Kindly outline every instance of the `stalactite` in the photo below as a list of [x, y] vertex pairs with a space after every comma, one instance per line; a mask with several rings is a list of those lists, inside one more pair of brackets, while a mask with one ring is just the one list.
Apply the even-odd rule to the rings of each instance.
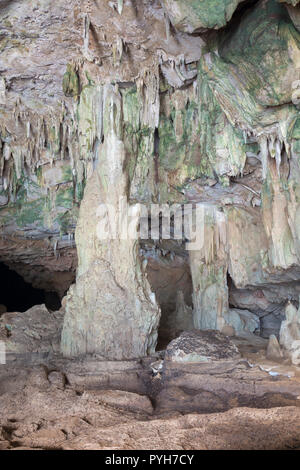
[[159, 70], [158, 65], [155, 70], [147, 70], [143, 75], [141, 82], [141, 78], [138, 82], [139, 83], [138, 88], [143, 98], [143, 110], [142, 121], [144, 125], [153, 129], [157, 128], [159, 125], [159, 113], [160, 109], [159, 88]]
[[166, 38], [168, 42], [170, 39], [170, 34], [171, 26], [169, 17], [165, 11], [164, 16], [165, 26], [166, 34]]
[[118, 12], [121, 16], [122, 14], [124, 4], [124, 0], [118, 0], [118, 8], [117, 6]]
[[90, 21], [89, 16], [90, 15], [86, 14], [84, 16], [84, 33], [83, 37], [84, 43], [84, 51], [87, 55], [88, 54], [89, 46], [89, 37]]
[[261, 157], [263, 174], [263, 178], [265, 179], [267, 174], [268, 154], [268, 142], [266, 137], [261, 137], [260, 142]]
[[123, 44], [123, 40], [118, 35], [116, 43], [113, 46], [113, 63], [115, 67], [120, 65], [122, 60], [123, 52], [123, 48], [124, 48]]
[[91, 24], [89, 15], [86, 13], [83, 18], [83, 47], [82, 52], [85, 59], [90, 62], [93, 62], [95, 59], [91, 53], [89, 49], [90, 28], [90, 24]]
[[2, 77], [0, 77], [0, 105], [4, 105], [6, 101], [6, 86], [5, 79]]
[[281, 136], [274, 134], [269, 135], [260, 135], [258, 139], [259, 139], [260, 148], [262, 165], [263, 173], [263, 179], [266, 179], [268, 171], [268, 164], [269, 158], [273, 158], [276, 162], [276, 166], [278, 177], [280, 177], [280, 169], [282, 161], [282, 156], [285, 149], [284, 141]]

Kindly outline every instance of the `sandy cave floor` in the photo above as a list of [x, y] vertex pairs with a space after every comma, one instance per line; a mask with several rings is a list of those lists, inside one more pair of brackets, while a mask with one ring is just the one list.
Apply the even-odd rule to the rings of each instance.
[[116, 450], [153, 449], [174, 450], [221, 449], [300, 449], [300, 368], [270, 362], [265, 358], [263, 349], [240, 339], [239, 346], [243, 356], [239, 359], [219, 361], [209, 364], [175, 364], [164, 360], [162, 370], [154, 376], [152, 364], [160, 360], [161, 355], [136, 361], [100, 361], [96, 356], [72, 361], [57, 356], [49, 357], [28, 356], [0, 367], [0, 449], [47, 449], [54, 450], [81, 449]]

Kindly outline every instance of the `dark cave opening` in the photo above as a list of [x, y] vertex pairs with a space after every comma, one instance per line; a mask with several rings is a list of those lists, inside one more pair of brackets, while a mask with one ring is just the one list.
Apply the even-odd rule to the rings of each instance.
[[192, 282], [190, 268], [187, 254], [176, 240], [161, 240], [157, 242], [150, 240], [141, 245], [142, 258], [147, 261], [146, 273], [151, 289], [155, 294], [156, 300], [161, 310], [161, 315], [158, 330], [158, 340], [156, 350], [159, 351], [164, 350], [171, 341], [180, 335], [181, 332], [193, 328], [192, 305]]
[[4, 263], [0, 263], [0, 280], [1, 284], [0, 297], [0, 304], [6, 307], [7, 312], [24, 312], [32, 307], [36, 305], [45, 304], [48, 309], [53, 310], [57, 310], [60, 308], [61, 304], [58, 294], [55, 292], [48, 292], [41, 289], [37, 289], [27, 282], [16, 272], [10, 269]]

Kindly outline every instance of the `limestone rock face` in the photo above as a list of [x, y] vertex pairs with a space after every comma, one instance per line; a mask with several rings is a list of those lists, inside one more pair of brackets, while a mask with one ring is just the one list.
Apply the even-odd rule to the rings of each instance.
[[43, 305], [33, 307], [24, 313], [12, 312], [14, 313], [4, 313], [0, 318], [0, 340], [5, 342], [6, 352], [8, 355], [8, 360], [10, 355], [21, 358], [26, 356], [26, 354], [35, 353], [41, 354], [46, 353], [58, 353], [60, 348], [60, 340], [63, 321], [63, 311], [51, 312]]
[[233, 342], [227, 337], [218, 331], [212, 330], [201, 331], [193, 330], [194, 331], [184, 332], [167, 346], [165, 359], [168, 361], [183, 363], [209, 362], [213, 361], [236, 358], [240, 357], [239, 351]]
[[234, 327], [236, 333], [240, 333], [245, 332], [253, 333], [256, 331], [260, 332], [260, 321], [258, 316], [251, 312], [247, 310], [235, 309], [229, 309], [229, 313], [224, 316], [226, 322]]
[[172, 23], [178, 30], [190, 33], [203, 32], [209, 29], [218, 29], [226, 25], [226, 24], [231, 18], [237, 6], [243, 0], [195, 0], [191, 1], [187, 0], [161, 0], [169, 16]]
[[289, 303], [285, 309], [286, 319], [282, 322], [280, 330], [280, 343], [287, 352], [293, 364], [298, 365], [300, 364], [300, 319], [299, 310], [296, 309], [293, 304]]
[[[145, 0], [141, 2], [109, 0], [98, 2], [83, 1], [16, 0], [0, 2], [0, 227], [0, 260], [37, 288], [56, 291], [62, 298], [77, 277], [66, 298], [66, 313], [62, 337], [62, 351], [69, 356], [95, 352], [110, 358], [130, 358], [147, 354], [155, 349], [158, 331], [168, 341], [181, 330], [234, 328], [236, 334], [255, 333], [267, 338], [272, 334], [278, 335], [287, 299], [297, 303], [300, 292], [300, 172], [299, 168], [300, 132], [299, 2], [295, 0], [246, 2], [235, 0]], [[113, 205], [119, 214], [124, 203], [134, 215], [133, 230], [149, 215], [139, 213], [141, 203], [149, 210], [151, 204], [190, 205], [190, 216], [198, 210], [203, 244], [189, 252], [185, 244], [193, 241], [186, 231], [181, 240], [162, 240], [159, 235], [148, 240], [124, 240], [119, 237], [122, 231], [109, 224], [107, 240], [99, 240], [97, 207], [102, 203]]]

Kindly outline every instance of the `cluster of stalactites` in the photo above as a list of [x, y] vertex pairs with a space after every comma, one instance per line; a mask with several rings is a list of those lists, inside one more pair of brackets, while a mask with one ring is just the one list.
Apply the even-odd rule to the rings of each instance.
[[267, 175], [268, 163], [269, 158], [275, 159], [278, 176], [280, 177], [280, 168], [284, 151], [289, 157], [289, 145], [286, 139], [281, 136], [272, 134], [270, 135], [264, 135], [259, 138], [260, 149], [261, 153], [261, 158], [263, 174], [263, 178], [265, 179]]
[[158, 60], [162, 74], [163, 74], [169, 84], [175, 88], [180, 88], [186, 84], [191, 83], [197, 76], [197, 70], [196, 66], [192, 67], [186, 61], [184, 54], [174, 57], [170, 57], [164, 50], [160, 49], [158, 52]]
[[280, 171], [281, 163], [285, 154], [289, 159], [291, 156], [291, 146], [287, 136], [284, 136], [282, 131], [277, 125], [275, 129], [271, 129], [269, 133], [267, 130], [264, 132], [257, 132], [254, 130], [243, 130], [244, 139], [245, 143], [250, 139], [259, 143], [260, 152], [259, 156], [262, 164], [262, 173], [263, 179], [266, 179], [268, 173], [269, 159], [275, 159], [278, 177], [280, 177]]
[[224, 212], [219, 210], [216, 206], [204, 204], [199, 204], [197, 208], [197, 213], [196, 218], [197, 222], [197, 231], [195, 240], [199, 248], [200, 258], [202, 258], [206, 265], [213, 264], [218, 257], [223, 256], [227, 248], [227, 230], [226, 217]]
[[69, 110], [63, 102], [59, 112], [45, 116], [33, 113], [26, 109], [18, 102], [15, 106], [9, 120], [5, 121], [0, 128], [0, 184], [3, 190], [11, 193], [15, 182], [23, 177], [32, 178], [40, 167], [47, 164], [52, 166], [56, 160], [65, 160], [69, 162], [72, 172], [74, 182], [81, 183], [85, 176], [85, 167], [87, 162], [82, 161], [78, 144], [79, 140], [78, 135], [78, 123], [73, 109]]
[[[106, 117], [103, 111], [106, 89], [105, 85], [90, 85], [83, 88], [78, 100], [74, 101], [72, 105], [63, 103], [59, 112], [51, 112], [46, 116], [33, 113], [22, 106], [21, 102], [16, 103], [10, 118], [0, 130], [0, 183], [5, 191], [11, 188], [13, 179], [20, 179], [24, 174], [28, 176], [35, 174], [37, 169], [46, 164], [52, 165], [57, 160], [68, 160], [72, 169], [73, 179], [79, 183], [90, 174], [94, 167], [94, 162], [98, 157], [98, 147], [105, 137], [106, 129]], [[160, 110], [159, 81], [159, 69], [158, 63], [156, 69], [143, 71], [135, 82], [140, 99], [139, 120], [142, 126], [155, 130], [159, 125]], [[89, 28], [88, 18], [86, 18], [86, 32]], [[122, 118], [117, 121], [122, 123]]]
[[147, 70], [142, 73], [136, 81], [137, 90], [143, 104], [142, 109], [141, 121], [142, 125], [149, 127], [153, 129], [158, 128], [159, 124], [160, 104], [159, 88], [160, 84], [159, 70], [157, 65], [156, 70]]

